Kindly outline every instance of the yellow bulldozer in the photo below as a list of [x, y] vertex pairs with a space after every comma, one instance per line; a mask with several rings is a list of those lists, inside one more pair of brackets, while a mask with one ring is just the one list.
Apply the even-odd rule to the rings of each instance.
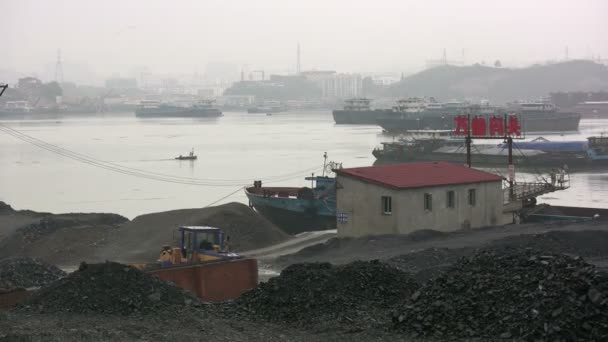
[[[180, 237], [179, 247], [163, 246], [155, 268], [148, 264], [143, 269], [150, 274], [174, 283], [178, 286], [195, 293], [204, 300], [212, 302], [218, 302], [236, 298], [244, 292], [257, 286], [258, 282], [258, 269], [256, 260], [243, 257], [230, 251], [230, 241], [228, 236], [219, 228], [204, 226], [182, 226], [177, 229]], [[142, 268], [142, 264], [137, 267]]]

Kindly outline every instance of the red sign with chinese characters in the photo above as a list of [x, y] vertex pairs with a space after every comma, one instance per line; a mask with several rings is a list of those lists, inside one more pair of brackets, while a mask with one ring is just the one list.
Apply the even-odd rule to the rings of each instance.
[[471, 137], [498, 138], [504, 138], [505, 136], [514, 137], [522, 137], [522, 129], [519, 118], [517, 116], [511, 115], [506, 118], [499, 116], [492, 116], [488, 117], [478, 116], [471, 117], [469, 123], [469, 117], [466, 115], [461, 115], [454, 118], [455, 123], [454, 136], [469, 136], [469, 129], [471, 133]]

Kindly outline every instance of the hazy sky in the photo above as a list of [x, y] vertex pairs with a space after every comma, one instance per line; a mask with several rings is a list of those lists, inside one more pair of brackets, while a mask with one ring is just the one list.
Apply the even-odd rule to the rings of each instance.
[[421, 68], [427, 59], [440, 57], [445, 47], [449, 59], [460, 59], [463, 48], [467, 63], [500, 59], [507, 63], [523, 63], [563, 57], [566, 45], [572, 57], [583, 57], [591, 53], [608, 58], [608, 0], [519, 0], [501, 1], [479, 0], [460, 1], [352, 0], [130, 0], [0, 0], [0, 29], [2, 33], [0, 67], [26, 71], [41, 70], [45, 64], [53, 63], [59, 47], [66, 61], [86, 64], [99, 73], [124, 72], [138, 66], [146, 66], [157, 72], [203, 72], [208, 62], [225, 61], [268, 70], [295, 69], [296, 43], [301, 42], [302, 68], [335, 69], [342, 71], [409, 70]]

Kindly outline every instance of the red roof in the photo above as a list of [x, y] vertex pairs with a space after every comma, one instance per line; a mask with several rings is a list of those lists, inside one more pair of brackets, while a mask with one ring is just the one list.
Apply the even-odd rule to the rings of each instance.
[[350, 168], [336, 170], [337, 174], [356, 178], [365, 181], [387, 187], [402, 189], [450, 185], [500, 181], [504, 178], [494, 174], [470, 168], [457, 164], [446, 162], [420, 162], [418, 163], [408, 163], [366, 167]]

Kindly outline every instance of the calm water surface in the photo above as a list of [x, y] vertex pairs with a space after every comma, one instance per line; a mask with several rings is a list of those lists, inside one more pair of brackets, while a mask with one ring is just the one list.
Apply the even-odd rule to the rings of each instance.
[[[128, 113], [97, 117], [69, 117], [32, 120], [5, 120], [0, 123], [48, 143], [103, 161], [123, 167], [172, 176], [181, 181], [197, 180], [200, 185], [190, 185], [152, 180], [114, 172], [73, 160], [30, 144], [0, 132], [0, 199], [19, 209], [56, 212], [114, 212], [132, 218], [140, 214], [182, 208], [203, 207], [233, 192], [238, 191], [217, 204], [233, 201], [248, 203], [241, 188], [259, 178], [275, 185], [303, 186], [309, 184], [304, 178], [312, 172], [319, 175], [322, 170], [324, 152], [328, 153], [329, 159], [343, 163], [345, 167], [368, 166], [375, 160], [370, 151], [382, 141], [390, 141], [392, 137], [384, 136], [378, 126], [359, 126], [335, 125], [330, 112], [291, 112], [267, 116], [263, 114], [229, 113], [218, 119], [138, 119]], [[539, 201], [552, 204], [608, 208], [608, 169], [572, 174], [570, 189], [542, 196]], [[608, 120], [583, 120], [578, 134], [556, 135], [542, 135], [551, 140], [582, 140], [591, 135], [608, 130]], [[187, 154], [193, 147], [198, 157], [197, 161], [179, 161], [172, 159], [181, 154]], [[534, 181], [537, 175], [519, 172], [518, 180]]]

